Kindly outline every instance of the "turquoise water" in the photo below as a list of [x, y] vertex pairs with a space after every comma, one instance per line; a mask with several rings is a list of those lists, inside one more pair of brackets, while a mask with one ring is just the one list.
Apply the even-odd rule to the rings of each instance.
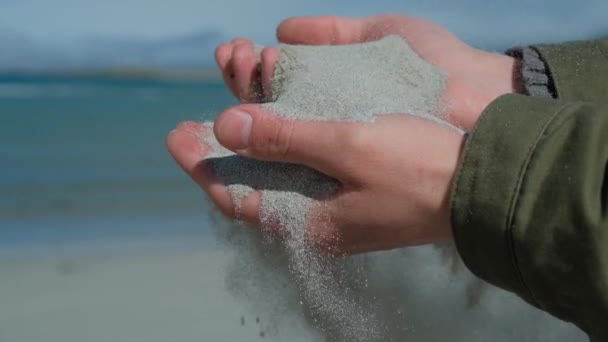
[[83, 242], [160, 237], [197, 237], [203, 239], [208, 232], [209, 218], [204, 196], [177, 167], [165, 148], [165, 136], [180, 120], [211, 120], [226, 107], [235, 103], [221, 82], [187, 82], [117, 80], [65, 77], [31, 76], [0, 76], [0, 252], [13, 251], [32, 246], [40, 247]]

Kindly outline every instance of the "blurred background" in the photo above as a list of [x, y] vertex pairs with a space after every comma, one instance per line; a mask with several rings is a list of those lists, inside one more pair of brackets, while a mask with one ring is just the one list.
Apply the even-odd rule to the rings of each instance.
[[[229, 253], [214, 231], [223, 224], [205, 197], [173, 163], [164, 146], [165, 135], [181, 120], [211, 120], [225, 108], [235, 103], [214, 70], [213, 51], [217, 44], [243, 35], [265, 45], [274, 44], [274, 29], [287, 16], [323, 14], [358, 16], [392, 12], [424, 16], [446, 26], [468, 43], [497, 52], [515, 45], [592, 38], [608, 33], [608, 2], [601, 0], [541, 1], [509, 0], [378, 0], [374, 1], [184, 0], [0, 0], [0, 341], [249, 341], [259, 339], [281, 340], [250, 307], [227, 292], [224, 275]], [[561, 330], [564, 341], [583, 340], [576, 330], [519, 304], [518, 299], [507, 299], [521, 312], [527, 312], [549, 329]], [[505, 336], [517, 336], [518, 325], [495, 327]], [[545, 340], [527, 331], [516, 340]], [[466, 341], [489, 339], [473, 334]]]

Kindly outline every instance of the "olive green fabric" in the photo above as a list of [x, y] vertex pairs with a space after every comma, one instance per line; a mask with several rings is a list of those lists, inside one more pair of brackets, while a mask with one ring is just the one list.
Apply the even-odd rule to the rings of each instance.
[[608, 39], [596, 41], [580, 41], [557, 45], [540, 45], [535, 47], [540, 53], [551, 72], [555, 87], [556, 87], [558, 98], [569, 101], [594, 101], [600, 99], [605, 99], [608, 94]]
[[[543, 56], [550, 67], [560, 99], [556, 100], [515, 95], [505, 95], [493, 102], [485, 111], [467, 141], [452, 193], [451, 212], [456, 245], [466, 265], [479, 277], [517, 294], [530, 303], [560, 318], [574, 323], [590, 335], [592, 341], [608, 341], [608, 140], [608, 100], [602, 97], [608, 87], [608, 58], [595, 52], [586, 54], [585, 65], [574, 63], [574, 56], [587, 53], [579, 50], [581, 44], [589, 51], [600, 51], [601, 42], [594, 48], [582, 43], [567, 44], [563, 47], [542, 47]], [[576, 48], [568, 57], [568, 46]]]

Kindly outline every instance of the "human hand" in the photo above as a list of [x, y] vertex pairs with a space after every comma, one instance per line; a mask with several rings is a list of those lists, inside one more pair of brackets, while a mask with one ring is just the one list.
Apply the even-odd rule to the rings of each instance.
[[[243, 156], [263, 160], [298, 163], [315, 169], [337, 180], [340, 184], [339, 190], [332, 196], [315, 205], [310, 216], [318, 219], [308, 227], [309, 242], [331, 253], [350, 254], [432, 243], [451, 241], [448, 198], [452, 181], [465, 137], [452, 128], [409, 115], [382, 115], [374, 123], [318, 122], [304, 122], [284, 119], [255, 104], [245, 104], [229, 109], [220, 116], [214, 127], [216, 137], [226, 147]], [[249, 195], [242, 200], [238, 213], [225, 184], [216, 176], [210, 164], [204, 160], [213, 150], [203, 142], [206, 135], [215, 133], [200, 123], [188, 122], [180, 125], [168, 137], [169, 150], [179, 164], [197, 183], [225, 215], [260, 226], [261, 197], [259, 192]]]
[[[339, 181], [341, 186], [336, 194], [313, 209], [315, 217], [323, 218], [309, 227], [310, 242], [335, 252], [356, 253], [452, 240], [448, 199], [464, 140], [463, 136], [451, 128], [408, 115], [387, 115], [379, 117], [374, 124], [334, 122], [302, 122], [282, 118], [255, 104], [244, 104], [230, 109], [220, 115], [214, 127], [215, 135], [221, 144], [243, 156], [264, 160], [298, 163], [313, 168]], [[328, 17], [290, 19], [279, 27], [279, 38], [284, 42], [305, 44], [349, 43], [379, 38], [379, 34], [403, 34], [421, 56], [447, 70], [449, 79], [444, 97], [446, 116], [451, 122], [467, 129], [472, 128], [481, 112], [490, 101], [504, 93], [514, 91], [508, 85], [513, 83], [512, 71], [514, 62], [470, 48], [446, 31], [419, 19], [388, 16], [357, 20]], [[213, 133], [196, 123], [184, 123], [168, 136], [168, 148], [180, 165], [209, 195], [225, 214], [236, 217], [235, 208], [225, 187], [202, 160], [212, 151], [202, 142], [201, 135]], [[230, 48], [225, 46], [218, 49], [218, 61], [230, 88], [243, 99], [254, 82], [269, 82], [279, 51], [266, 48], [262, 54], [261, 76], [255, 73], [255, 54], [242, 53], [235, 42], [228, 60], [221, 51]], [[259, 192], [244, 198], [238, 218], [259, 225], [260, 201]], [[502, 73], [488, 66], [501, 66]]]
[[[315, 45], [335, 45], [350, 44], [378, 40], [388, 35], [398, 35], [404, 38], [423, 59], [442, 68], [449, 75], [443, 99], [444, 106], [442, 116], [451, 123], [468, 131], [472, 129], [484, 108], [493, 100], [503, 94], [521, 91], [517, 62], [513, 57], [491, 53], [470, 47], [444, 28], [424, 19], [394, 15], [384, 15], [358, 19], [331, 17], [298, 17], [285, 20], [277, 29], [278, 41], [288, 44]], [[216, 49], [215, 57], [227, 85], [236, 97], [244, 103], [265, 102], [271, 98], [271, 83], [275, 65], [279, 58], [279, 50], [273, 47], [259, 48], [252, 42], [244, 38], [238, 38], [229, 43], [221, 45]]]

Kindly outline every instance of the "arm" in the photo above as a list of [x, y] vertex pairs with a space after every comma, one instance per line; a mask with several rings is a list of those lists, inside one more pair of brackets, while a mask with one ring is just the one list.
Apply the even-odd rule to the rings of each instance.
[[[608, 313], [608, 191], [606, 168], [608, 157], [608, 103], [576, 101], [601, 98], [605, 88], [608, 62], [602, 51], [607, 42], [591, 43], [575, 43], [559, 47], [539, 47], [540, 51], [551, 71], [560, 101], [507, 94], [493, 102], [486, 110], [470, 136], [453, 189], [451, 207], [454, 236], [459, 251], [468, 267], [479, 276], [496, 285], [516, 293], [532, 304], [560, 318], [575, 323], [597, 341], [608, 339], [608, 330], [604, 323]], [[575, 57], [587, 62], [584, 68], [574, 64]]]
[[[356, 253], [452, 240], [454, 232], [458, 247], [469, 267], [481, 277], [519, 294], [534, 304], [558, 316], [575, 322], [597, 339], [605, 337], [600, 329], [606, 308], [605, 269], [606, 256], [600, 248], [606, 241], [602, 234], [601, 190], [606, 159], [601, 132], [607, 128], [603, 113], [608, 113], [606, 105], [579, 102], [566, 89], [559, 75], [556, 83], [561, 101], [511, 95], [492, 101], [500, 95], [518, 90], [513, 71], [516, 64], [512, 58], [472, 49], [443, 28], [424, 20], [398, 16], [379, 16], [367, 18], [312, 17], [287, 19], [278, 29], [279, 40], [286, 43], [319, 45], [361, 43], [390, 33], [402, 35], [422, 58], [443, 68], [450, 76], [444, 96], [446, 105], [444, 116], [451, 123], [467, 130], [476, 127], [467, 143], [465, 157], [461, 158], [463, 137], [452, 129], [407, 115], [382, 117], [374, 125], [336, 122], [307, 122], [284, 119], [255, 104], [245, 104], [228, 109], [218, 117], [212, 132], [194, 123], [182, 124], [168, 136], [168, 148], [179, 164], [226, 214], [236, 216], [237, 212], [224, 186], [203, 163], [210, 146], [201, 146], [201, 136], [214, 135], [223, 146], [245, 157], [305, 165], [339, 180], [344, 189], [337, 196], [326, 199], [312, 216], [321, 218], [308, 228], [311, 233], [310, 243], [338, 253]], [[228, 85], [239, 99], [250, 100], [252, 75], [259, 74], [261, 84], [268, 83], [278, 51], [267, 48], [261, 54], [261, 72], [257, 71], [253, 43], [236, 40], [218, 48], [216, 57]], [[259, 196], [252, 196], [238, 213], [241, 220], [259, 224]], [[566, 77], [571, 87], [591, 88], [582, 79], [605, 76], [601, 64], [596, 71]], [[452, 216], [450, 221], [449, 193], [456, 184], [451, 203]], [[460, 159], [461, 163], [458, 180], [452, 182]], [[481, 111], [487, 107], [483, 119], [477, 124]], [[549, 62], [552, 74], [559, 71]]]

